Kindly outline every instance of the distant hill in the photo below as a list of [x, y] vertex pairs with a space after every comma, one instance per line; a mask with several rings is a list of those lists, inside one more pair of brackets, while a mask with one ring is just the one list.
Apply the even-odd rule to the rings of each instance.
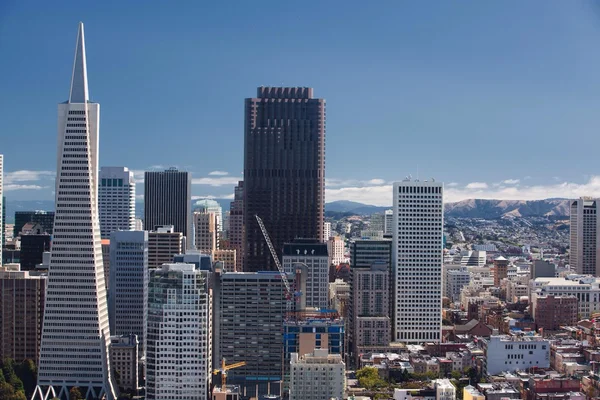
[[336, 201], [325, 204], [325, 212], [336, 213], [350, 214], [357, 215], [368, 215], [376, 213], [382, 213], [386, 210], [392, 207], [382, 207], [370, 205], [365, 204], [357, 202], [344, 200], [339, 200], [341, 201]]
[[[517, 217], [521, 216], [525, 217], [540, 216], [569, 217], [569, 199], [551, 199], [531, 201], [519, 200], [495, 200], [469, 199], [454, 203], [445, 203], [445, 209], [446, 215], [452, 217], [493, 219], [512, 216]], [[353, 215], [369, 215], [383, 212], [391, 207], [383, 207], [365, 204], [358, 202], [342, 200], [324, 204], [326, 215], [337, 217]], [[6, 223], [14, 223], [14, 211], [22, 211], [39, 210], [52, 211], [54, 207], [54, 201], [12, 201], [7, 198], [6, 205]], [[222, 207], [224, 212], [229, 209], [230, 199], [215, 199]], [[143, 201], [136, 201], [136, 216], [143, 217]]]
[[523, 200], [493, 200], [469, 199], [454, 203], [447, 203], [445, 207], [446, 216], [456, 217], [492, 219], [504, 217], [528, 217], [541, 216], [566, 217], [570, 215], [569, 200], [563, 199], [554, 199], [527, 201]]
[[[522, 200], [499, 200], [469, 199], [458, 202], [445, 204], [445, 215], [452, 217], [473, 218], [494, 219], [504, 217], [530, 217], [539, 216], [568, 217], [570, 212], [569, 207], [569, 200], [565, 199], [552, 199], [528, 201]], [[350, 201], [341, 200], [325, 204], [325, 212], [330, 215], [366, 215], [383, 212], [391, 207], [381, 207]]]

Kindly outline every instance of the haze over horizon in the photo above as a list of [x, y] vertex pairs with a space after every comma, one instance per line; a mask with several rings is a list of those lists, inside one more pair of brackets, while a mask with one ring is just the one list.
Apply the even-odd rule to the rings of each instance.
[[[56, 135], [56, 105], [66, 99], [77, 21], [85, 22], [91, 97], [101, 104], [100, 159], [101, 166], [126, 166], [135, 171], [140, 184], [144, 171], [176, 166], [192, 172], [195, 197], [230, 198], [243, 168], [243, 98], [255, 96], [258, 85], [308, 86], [327, 101], [326, 201], [347, 200], [380, 206], [391, 205], [391, 183], [411, 174], [424, 180], [432, 176], [446, 184], [445, 201], [452, 202], [470, 198], [526, 200], [588, 196], [600, 197], [600, 169], [596, 161], [598, 110], [600, 106], [600, 54], [596, 46], [600, 35], [600, 14], [594, 2], [533, 1], [513, 4], [470, 1], [433, 7], [420, 3], [385, 2], [369, 8], [358, 2], [292, 4], [268, 1], [261, 4], [183, 4], [171, 10], [149, 2], [143, 9], [132, 4], [63, 2], [58, 4], [9, 2], [0, 4], [0, 46], [5, 62], [0, 65], [1, 107], [11, 111], [0, 120], [0, 132], [6, 132], [1, 151], [5, 156], [5, 187], [7, 200], [52, 200], [54, 187]], [[563, 144], [575, 139], [585, 145], [568, 152]], [[143, 185], [137, 184], [138, 197], [143, 195]]]

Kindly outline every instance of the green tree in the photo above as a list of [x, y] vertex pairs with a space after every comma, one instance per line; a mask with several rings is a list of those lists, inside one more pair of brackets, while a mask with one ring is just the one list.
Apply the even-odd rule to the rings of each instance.
[[453, 370], [451, 373], [451, 375], [452, 379], [459, 380], [462, 376], [462, 375], [459, 371]]
[[79, 388], [80, 387], [74, 387], [70, 389], [69, 394], [69, 400], [83, 400], [83, 396]]
[[14, 397], [15, 393], [13, 388], [9, 383], [5, 382], [0, 382], [0, 399], [11, 399]]
[[380, 377], [377, 368], [371, 367], [365, 367], [358, 370], [356, 374], [358, 380], [359, 386], [363, 387], [369, 390], [373, 390], [387, 386], [386, 382]]
[[30, 399], [33, 394], [37, 381], [37, 369], [35, 363], [31, 360], [26, 360], [15, 366], [15, 371], [18, 377], [23, 383], [25, 396]]

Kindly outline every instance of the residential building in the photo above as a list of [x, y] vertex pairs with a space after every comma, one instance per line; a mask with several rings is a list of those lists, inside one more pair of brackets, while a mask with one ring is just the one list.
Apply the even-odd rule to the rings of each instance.
[[484, 395], [476, 388], [470, 385], [469, 385], [463, 388], [463, 400], [486, 400], [485, 395]]
[[346, 369], [341, 355], [337, 355], [328, 354], [327, 349], [315, 349], [312, 353], [303, 355], [296, 353], [291, 354], [290, 391], [290, 400], [318, 400], [343, 399], [346, 387], [345, 374]]
[[284, 321], [284, 363], [284, 392], [289, 391], [290, 369], [290, 363], [292, 354], [297, 353], [302, 355], [311, 353], [316, 349], [326, 349], [329, 354], [337, 354], [344, 357], [345, 353], [344, 341], [345, 321], [339, 318], [339, 315], [331, 310], [324, 310], [322, 311], [306, 311], [295, 315], [289, 318]]
[[331, 226], [331, 222], [324, 222], [324, 229], [323, 238], [323, 242], [327, 242], [331, 236], [332, 234]]
[[442, 322], [442, 274], [443, 252], [443, 184], [434, 181], [428, 182], [406, 180], [394, 183], [393, 188], [394, 223], [392, 261], [395, 284], [394, 325], [395, 341], [407, 343], [440, 342]]
[[434, 379], [434, 385], [436, 392], [436, 400], [456, 400], [456, 389], [449, 379]]
[[587, 399], [586, 395], [580, 392], [581, 388], [581, 384], [580, 380], [574, 377], [570, 377], [560, 376], [556, 377], [530, 376], [528, 381], [523, 390], [523, 399], [528, 400], [583, 400]]
[[394, 227], [393, 222], [393, 210], [386, 210], [384, 214], [384, 234], [387, 236], [392, 236]]
[[275, 266], [255, 217], [257, 215], [263, 219], [279, 258], [284, 244], [299, 238], [316, 238], [320, 240], [323, 236], [324, 207], [325, 159], [325, 99], [313, 98], [313, 89], [305, 87], [258, 87], [256, 98], [246, 98], [245, 104], [244, 187], [245, 249], [244, 271], [275, 270]]
[[460, 295], [462, 288], [466, 286], [470, 283], [471, 275], [467, 268], [462, 266], [457, 266], [457, 268], [450, 268], [445, 265], [444, 268], [445, 272], [444, 287], [444, 296], [450, 299], [451, 302], [456, 302], [460, 301]]
[[347, 319], [348, 315], [347, 309], [349, 305], [350, 293], [350, 285], [346, 282], [341, 279], [335, 279], [334, 282], [329, 282], [329, 308], [337, 310], [340, 315], [345, 319]]
[[212, 254], [214, 262], [218, 262], [222, 263], [222, 266], [225, 271], [232, 272], [236, 271], [236, 250], [230, 249], [232, 250], [226, 249], [216, 249]]
[[538, 297], [550, 295], [557, 297], [575, 296], [577, 298], [578, 310], [578, 318], [583, 319], [590, 318], [594, 312], [600, 312], [600, 279], [587, 276], [573, 275], [569, 275], [565, 278], [538, 278], [531, 281], [530, 296], [531, 309], [535, 311]]
[[501, 283], [503, 279], [507, 278], [508, 274], [508, 268], [509, 262], [505, 257], [499, 256], [494, 260], [494, 264], [492, 269], [494, 278], [494, 287], [500, 287]]
[[195, 244], [195, 248], [199, 251], [206, 254], [211, 254], [218, 248], [217, 237], [217, 217], [216, 213], [203, 211], [201, 212], [194, 212], [193, 217], [195, 233], [194, 238]]
[[345, 243], [343, 238], [339, 236], [331, 236], [326, 240], [327, 245], [327, 249], [329, 256], [329, 265], [338, 265], [342, 263], [346, 262], [345, 251]]
[[194, 245], [193, 238], [191, 203], [191, 176], [188, 172], [178, 171], [175, 167], [164, 171], [159, 171], [145, 172], [144, 189], [144, 224], [147, 231], [156, 231], [158, 226], [171, 225], [174, 227], [174, 232], [181, 232], [186, 238], [187, 247], [191, 249]]
[[243, 271], [244, 241], [244, 217], [243, 192], [244, 182], [240, 180], [234, 190], [234, 198], [230, 205], [230, 227], [228, 235], [229, 243], [230, 248], [236, 250], [236, 271]]
[[138, 348], [139, 344], [138, 337], [134, 334], [127, 334], [129, 335], [111, 336], [110, 357], [112, 366], [118, 375], [117, 383], [120, 392], [128, 392], [133, 394], [137, 394], [140, 386], [140, 369], [139, 362], [140, 356]]
[[[230, 371], [227, 378], [228, 384], [240, 386], [251, 397], [279, 392], [282, 379], [283, 345], [283, 322], [286, 311], [287, 293], [279, 272], [270, 271], [253, 273], [243, 272], [225, 272], [216, 268], [214, 282], [214, 344], [213, 364], [218, 365], [224, 357], [228, 364], [245, 361], [246, 365]], [[288, 279], [292, 285], [294, 275], [288, 275]]]
[[125, 167], [101, 167], [99, 179], [99, 204], [98, 202], [101, 233], [102, 239], [109, 239], [112, 232], [120, 231], [135, 230], [135, 195], [136, 197], [134, 175], [132, 171]]
[[83, 24], [80, 22], [69, 100], [58, 105], [58, 146], [54, 229], [38, 371], [38, 383], [33, 396], [34, 400], [55, 397], [66, 398], [71, 387], [78, 386], [85, 398], [106, 398], [112, 400], [117, 397], [109, 357], [110, 336], [98, 211], [99, 104], [89, 101], [87, 79]]
[[148, 294], [148, 325], [147, 350], [146, 399], [151, 400], [171, 399], [176, 400], [204, 400], [209, 398], [212, 369], [212, 294], [209, 288], [208, 272], [197, 270], [193, 264], [165, 264], [159, 269], [151, 270]]
[[40, 343], [42, 331], [42, 322], [46, 296], [47, 276], [23, 271], [5, 266], [0, 268], [0, 359], [11, 358], [18, 362], [28, 359], [32, 360], [38, 365], [39, 359]]
[[148, 268], [158, 268], [164, 264], [172, 262], [174, 256], [182, 253], [185, 247], [184, 245], [183, 234], [175, 231], [173, 226], [160, 226], [154, 231], [148, 232]]
[[546, 331], [551, 330], [558, 330], [563, 326], [575, 326], [578, 320], [578, 302], [575, 296], [557, 297], [551, 295], [547, 296], [536, 296], [535, 305], [533, 312], [533, 316], [538, 329], [542, 328]]
[[21, 238], [20, 262], [22, 271], [26, 271], [35, 270], [37, 264], [43, 263], [42, 262], [43, 253], [50, 251], [51, 241], [51, 236], [44, 231], [42, 229], [41, 225], [28, 223], [24, 226], [35, 225], [34, 230], [28, 230], [27, 233], [22, 233]]
[[349, 318], [348, 323], [351, 336], [347, 337], [352, 348], [350, 350], [356, 364], [358, 364], [358, 359], [364, 347], [379, 346], [385, 346], [389, 345], [391, 338], [390, 299], [390, 266], [389, 259], [376, 261], [369, 267], [351, 267], [351, 274], [350, 285], [351, 289]]
[[139, 351], [140, 357], [144, 355], [145, 350], [144, 346], [146, 338], [149, 275], [148, 268], [148, 251], [149, 235], [147, 231], [116, 231], [111, 233], [110, 244], [110, 283], [108, 294], [108, 311], [111, 330], [111, 335], [118, 336], [134, 334], [139, 341]]
[[570, 206], [570, 238], [569, 259], [572, 270], [579, 274], [584, 274], [600, 276], [600, 256], [598, 253], [600, 250], [600, 234], [598, 236], [600, 220], [597, 216], [598, 203], [599, 199], [595, 199], [587, 197], [582, 197], [576, 200], [572, 200]]
[[328, 308], [329, 263], [327, 245], [316, 239], [297, 239], [290, 243], [284, 243], [282, 262], [285, 273], [291, 274], [295, 274], [295, 269], [298, 264], [306, 266], [306, 291], [303, 295], [306, 303], [306, 307], [323, 308]]
[[542, 278], [543, 277], [556, 277], [556, 266], [548, 261], [542, 260], [534, 260], [531, 266], [530, 273], [530, 279]]
[[218, 202], [214, 200], [210, 199], [203, 199], [199, 200], [194, 204], [195, 212], [206, 213], [213, 213], [215, 216], [215, 230], [217, 233], [217, 240], [220, 239], [220, 235], [223, 230], [224, 224], [222, 208]]
[[531, 367], [542, 368], [549, 368], [550, 342], [540, 336], [521, 336], [493, 335], [488, 339], [481, 339], [485, 356], [484, 373], [490, 375], [498, 374], [502, 372], [509, 371], [523, 370]]
[[31, 222], [35, 224], [41, 224], [43, 231], [52, 234], [54, 225], [55, 212], [51, 211], [15, 211], [15, 222], [13, 230], [13, 237], [17, 237], [21, 233], [22, 229], [27, 223]]

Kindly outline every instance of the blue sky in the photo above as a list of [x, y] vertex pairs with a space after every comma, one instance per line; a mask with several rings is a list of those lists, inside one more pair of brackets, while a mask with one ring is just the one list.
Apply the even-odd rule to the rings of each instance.
[[600, 195], [600, 72], [600, 7], [592, 1], [384, 1], [368, 3], [356, 1], [254, 2], [141, 1], [57, 2], [3, 0], [0, 4], [0, 152], [5, 155], [7, 199], [52, 199], [56, 141], [56, 104], [67, 99], [78, 21], [85, 22], [90, 97], [101, 104], [101, 166], [125, 165], [136, 171], [165, 166], [177, 166], [193, 172], [195, 196], [231, 197], [234, 182], [243, 176], [243, 98], [254, 96], [259, 85], [312, 86], [317, 96], [327, 98], [327, 201], [346, 199], [384, 205], [391, 204], [390, 182], [410, 175], [446, 181], [448, 201], [471, 197], [523, 199]]

